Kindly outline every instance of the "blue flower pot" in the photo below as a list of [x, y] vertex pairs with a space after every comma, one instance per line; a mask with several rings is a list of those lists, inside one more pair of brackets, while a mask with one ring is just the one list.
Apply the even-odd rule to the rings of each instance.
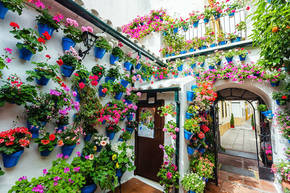
[[171, 56], [175, 56], [175, 53], [172, 53]]
[[90, 141], [92, 137], [92, 134], [88, 133], [87, 133], [84, 138], [84, 141]]
[[199, 87], [196, 85], [192, 85], [191, 88], [193, 90]]
[[58, 125], [58, 127], [56, 129], [57, 133], [59, 131], [64, 131], [64, 128], [68, 125]]
[[184, 54], [188, 52], [185, 50], [182, 51], [180, 51], [180, 54]]
[[280, 101], [279, 100], [275, 100], [277, 105], [280, 105]]
[[132, 101], [125, 99], [125, 103], [130, 104], [132, 104]]
[[123, 138], [119, 138], [118, 141], [123, 142], [125, 140]]
[[184, 32], [185, 32], [189, 29], [188, 28], [187, 26], [182, 26]]
[[199, 77], [199, 73], [195, 73], [195, 76], [198, 77]]
[[163, 32], [163, 36], [167, 36], [167, 33], [165, 32]]
[[106, 134], [109, 139], [109, 140], [113, 140], [115, 136], [115, 132], [106, 132]]
[[122, 98], [123, 92], [118, 92], [120, 93], [117, 93], [114, 97], [116, 100], [120, 100]]
[[0, 19], [4, 19], [7, 12], [8, 12], [8, 8], [4, 7], [3, 3], [0, 2]]
[[100, 152], [102, 150], [102, 146], [101, 145], [97, 145], [97, 150], [95, 151]]
[[192, 115], [194, 114], [186, 112], [185, 116], [187, 120], [188, 119], [190, 119], [194, 116]]
[[[141, 63], [137, 63], [137, 65], [135, 67], [138, 71], [141, 67]], [[165, 54], [167, 55], [169, 54]], [[167, 56], [167, 57], [168, 57], [169, 56]]]
[[120, 82], [122, 86], [126, 88], [128, 86], [129, 82], [123, 79], [121, 79], [121, 82]]
[[63, 156], [70, 156], [71, 155], [73, 151], [76, 146], [77, 145], [63, 145], [61, 148], [61, 149]]
[[115, 62], [119, 60], [119, 56], [115, 56], [112, 54], [110, 54], [110, 63], [111, 65], [115, 64]]
[[193, 48], [190, 48], [189, 51], [190, 52], [192, 52], [197, 51]]
[[215, 64], [218, 66], [222, 65], [221, 64], [221, 61], [220, 61]]
[[192, 64], [191, 63], [191, 67], [192, 69], [196, 68], [196, 63]]
[[221, 14], [216, 15], [214, 16], [216, 20], [220, 18]]
[[205, 63], [204, 61], [200, 66], [200, 67], [204, 67]]
[[288, 139], [288, 143], [290, 143], [290, 139]]
[[280, 82], [280, 81], [276, 82], [270, 82], [271, 86], [274, 87], [278, 87]]
[[202, 177], [202, 180], [206, 182], [208, 182], [208, 178]]
[[63, 51], [65, 51], [70, 50], [70, 47], [73, 47], [74, 48], [76, 44], [71, 38], [63, 37], [62, 39], [62, 43]]
[[202, 50], [207, 48], [207, 46], [203, 46], [199, 47], [199, 50]]
[[245, 61], [247, 56], [246, 54], [246, 56], [240, 55], [239, 54], [240, 61]]
[[76, 69], [74, 67], [67, 65], [64, 64], [60, 66], [60, 70], [61, 72], [64, 77], [70, 77], [74, 71]]
[[205, 148], [200, 148], [199, 151], [201, 154], [205, 153]]
[[105, 77], [105, 83], [106, 83], [110, 81], [114, 82], [115, 80], [115, 78], [113, 77]]
[[193, 101], [194, 97], [195, 97], [195, 93], [192, 91], [187, 91], [186, 95], [187, 93], [187, 101], [189, 102]]
[[98, 91], [99, 93], [100, 98], [101, 97], [105, 97], [106, 95], [107, 94], [102, 91], [103, 87], [101, 86], [100, 86]]
[[25, 48], [21, 48], [20, 50], [19, 48], [19, 58], [27, 61], [31, 61], [30, 60], [33, 54], [31, 51]]
[[179, 66], [178, 65], [177, 69], [180, 73], [183, 69], [183, 64]]
[[133, 65], [131, 62], [126, 61], [124, 64], [124, 66], [126, 70], [126, 71], [130, 71]]
[[178, 33], [178, 27], [176, 28], [174, 28], [173, 31], [174, 34]]
[[210, 20], [205, 18], [204, 21], [204, 23], [208, 23], [209, 21]]
[[35, 126], [31, 125], [28, 121], [27, 123], [27, 127], [32, 134], [32, 135], [33, 140], [34, 138], [38, 138], [39, 136], [39, 132], [40, 126]]
[[194, 152], [195, 151], [194, 148], [193, 148], [189, 146], [187, 146], [187, 151], [189, 155], [192, 155]]
[[234, 39], [231, 39], [231, 43], [233, 43], [241, 41], [241, 37], [238, 37]]
[[209, 46], [211, 47], [216, 47], [217, 45], [218, 44], [214, 43]]
[[50, 27], [46, 24], [37, 23], [38, 27], [38, 31], [40, 36], [43, 36], [41, 35], [47, 31], [50, 36], [52, 36], [53, 33], [55, 29]]
[[217, 44], [221, 46], [223, 45], [226, 45], [227, 41], [222, 41]]
[[19, 160], [21, 155], [23, 154], [24, 150], [20, 150], [20, 151], [14, 153], [7, 155], [9, 154], [2, 153], [2, 157], [4, 166], [6, 168], [10, 168], [16, 166]]
[[186, 140], [190, 140], [192, 135], [194, 134], [184, 129], [184, 137]]
[[40, 151], [40, 155], [43, 157], [45, 157], [49, 156], [52, 151], [51, 151], [47, 149], [48, 150]]
[[196, 28], [198, 27], [199, 21], [197, 21], [193, 23], [193, 27]]
[[133, 133], [134, 129], [135, 128], [126, 127], [126, 130], [131, 133]]
[[39, 78], [41, 79], [35, 79], [37, 84], [43, 86], [47, 85], [50, 79], [43, 77]]
[[121, 178], [123, 174], [122, 170], [121, 169], [117, 169], [116, 172], [116, 176], [119, 178]]
[[233, 12], [229, 14], [229, 17], [233, 17], [235, 14], [235, 12]]
[[88, 185], [81, 188], [81, 193], [91, 193], [95, 192], [95, 191], [97, 187], [95, 184], [90, 184], [92, 185]]
[[209, 68], [211, 70], [215, 69], [215, 67], [210, 65]]
[[129, 121], [132, 121], [133, 119], [133, 113], [130, 113], [127, 117], [128, 122]]
[[96, 58], [101, 59], [103, 58], [106, 52], [106, 49], [101, 48], [97, 47], [94, 48], [94, 53]]
[[189, 190], [188, 193], [197, 193], [195, 191]]
[[227, 62], [229, 63], [233, 61], [233, 57], [226, 57]]

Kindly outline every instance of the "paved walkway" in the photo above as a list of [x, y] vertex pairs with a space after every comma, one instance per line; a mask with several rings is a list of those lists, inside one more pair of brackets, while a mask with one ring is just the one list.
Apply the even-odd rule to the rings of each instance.
[[250, 120], [249, 120], [242, 125], [234, 128], [230, 128], [222, 137], [221, 135], [221, 143], [222, 147], [226, 149], [240, 151], [245, 152], [256, 153], [256, 145], [255, 132], [251, 127]]

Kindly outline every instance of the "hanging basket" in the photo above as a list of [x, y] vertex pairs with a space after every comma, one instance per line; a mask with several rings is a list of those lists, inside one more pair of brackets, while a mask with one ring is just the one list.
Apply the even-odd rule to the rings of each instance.
[[21, 150], [19, 151], [14, 153], [7, 155], [9, 154], [2, 153], [2, 157], [4, 166], [6, 168], [11, 168], [17, 165], [18, 162], [20, 158], [24, 151], [25, 150]]

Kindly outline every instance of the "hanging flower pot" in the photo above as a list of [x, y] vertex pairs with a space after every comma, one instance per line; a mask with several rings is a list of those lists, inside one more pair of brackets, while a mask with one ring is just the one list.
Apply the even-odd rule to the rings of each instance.
[[92, 134], [91, 133], [87, 133], [84, 138], [84, 141], [90, 141], [92, 137]]
[[121, 79], [121, 85], [125, 88], [128, 86], [129, 82], [123, 79]]
[[163, 35], [163, 36], [167, 36], [167, 34], [164, 30]]
[[60, 66], [60, 68], [61, 72], [64, 77], [70, 77], [74, 71], [76, 69], [74, 67], [67, 65], [64, 64]]
[[193, 155], [193, 154], [195, 150], [195, 149], [189, 146], [187, 146], [187, 151], [189, 155]]
[[110, 54], [110, 63], [111, 65], [115, 64], [115, 62], [119, 60], [119, 56], [115, 56], [112, 54]]
[[195, 191], [189, 190], [188, 193], [197, 193]]
[[199, 46], [199, 50], [202, 50], [207, 48], [208, 47], [204, 45], [200, 47]]
[[31, 51], [23, 47], [24, 48], [18, 49], [19, 51], [19, 58], [27, 61], [31, 61], [30, 60], [33, 54]]
[[50, 79], [47, 78], [43, 76], [39, 79], [35, 79], [36, 83], [39, 85], [43, 86], [47, 85]]
[[271, 81], [270, 83], [272, 87], [278, 87], [280, 83], [280, 81], [274, 82]]
[[180, 51], [180, 54], [184, 54], [188, 52], [185, 50], [182, 51]]
[[133, 133], [134, 129], [135, 128], [127, 127], [126, 126], [126, 130], [131, 133]]
[[120, 93], [116, 93], [114, 97], [116, 100], [120, 100], [122, 98], [123, 92], [118, 92]]
[[178, 65], [177, 69], [180, 73], [183, 69], [183, 64], [179, 66]]
[[239, 55], [240, 61], [245, 61], [247, 56], [248, 55]]
[[222, 65], [221, 64], [221, 61], [220, 61], [215, 64], [218, 66]]
[[115, 78], [113, 77], [107, 77], [109, 76], [105, 77], [105, 81], [106, 83], [110, 81], [114, 82], [115, 80]]
[[52, 151], [51, 151], [47, 149], [43, 151], [40, 151], [40, 155], [43, 157], [45, 157], [49, 156]]
[[277, 105], [281, 106], [280, 105], [280, 101], [279, 100], [275, 100]]
[[35, 139], [33, 138], [38, 138], [39, 136], [39, 132], [40, 126], [35, 126], [28, 122], [27, 123], [27, 127], [32, 134], [32, 138]]
[[197, 51], [193, 48], [190, 48], [189, 51], [190, 52], [192, 52]]
[[100, 152], [102, 150], [102, 146], [101, 145], [97, 145], [97, 150], [95, 151]]
[[227, 62], [229, 63], [233, 61], [233, 57], [226, 57]]
[[119, 178], [121, 178], [123, 174], [122, 170], [121, 169], [117, 169], [116, 172], [116, 176]]
[[199, 21], [197, 21], [193, 23], [193, 27], [196, 28], [198, 27]]
[[215, 69], [215, 67], [211, 65], [209, 67], [210, 71], [211, 70]]
[[193, 101], [194, 97], [195, 97], [195, 93], [192, 91], [187, 91], [187, 101], [189, 102]]
[[173, 33], [175, 34], [178, 33], [178, 29], [180, 28], [177, 27], [173, 29]]
[[4, 166], [6, 168], [10, 168], [16, 166], [20, 158], [24, 151], [25, 150], [20, 150], [20, 151], [10, 154], [8, 154], [2, 153], [2, 157]]
[[106, 49], [101, 48], [97, 47], [94, 48], [94, 53], [96, 58], [101, 59], [103, 58], [106, 52]]
[[106, 130], [106, 134], [108, 138], [109, 136], [109, 140], [113, 140], [115, 136], [115, 132], [107, 132]]
[[191, 67], [192, 69], [196, 68], [196, 63], [192, 64], [191, 63]]
[[134, 120], [133, 119], [134, 115], [135, 114], [131, 113], [127, 116], [127, 120], [130, 121]]
[[61, 148], [61, 149], [63, 156], [70, 156], [71, 155], [73, 151], [76, 146], [76, 144], [72, 145], [63, 145]]
[[229, 15], [229, 17], [233, 17], [235, 14], [235, 12], [231, 12]]
[[216, 47], [217, 45], [218, 44], [214, 43], [209, 46], [211, 47]]
[[216, 21], [218, 19], [219, 19], [221, 15], [222, 14], [219, 14], [214, 16]]
[[41, 35], [46, 32], [48, 32], [48, 33], [51, 37], [55, 29], [51, 27], [50, 28], [47, 24], [37, 23], [38, 27], [39, 36], [40, 35]]
[[99, 93], [100, 98], [101, 97], [105, 97], [106, 95], [107, 94], [102, 91], [103, 87], [101, 86], [100, 86], [98, 91]]
[[91, 185], [87, 185], [82, 188], [81, 189], [81, 193], [91, 193], [95, 192], [95, 191], [97, 187], [95, 184], [89, 184]]
[[186, 26], [182, 26], [184, 32], [188, 31], [188, 27]]
[[57, 133], [59, 131], [62, 131], [60, 132], [64, 131], [64, 128], [68, 125], [59, 125], [56, 129]]
[[186, 112], [185, 116], [187, 120], [188, 119], [190, 119], [194, 116], [192, 115], [194, 114]]
[[124, 66], [126, 70], [126, 71], [130, 71], [133, 65], [131, 62], [126, 61], [124, 64]]
[[3, 3], [0, 2], [0, 19], [4, 19], [7, 12], [8, 12], [8, 8], [4, 7]]
[[221, 41], [217, 44], [221, 46], [223, 45], [226, 45], [227, 41]]
[[202, 155], [203, 154], [205, 153], [205, 148], [200, 148], [199, 151]]
[[[137, 63], [137, 65], [135, 67], [138, 71], [141, 67], [141, 63]], [[167, 53], [166, 55], [168, 55]]]
[[194, 134], [184, 129], [184, 136], [186, 140], [190, 140], [192, 135]]
[[204, 17], [204, 22], [206, 25], [209, 21], [209, 19], [205, 18]]
[[70, 47], [73, 47], [74, 48], [76, 44], [71, 38], [63, 37], [62, 39], [62, 43], [63, 51], [65, 51], [70, 50]]
[[204, 67], [205, 63], [206, 62], [204, 62], [200, 64], [200, 67]]
[[125, 103], [128, 104], [132, 104], [132, 101], [131, 101], [127, 99], [125, 99]]

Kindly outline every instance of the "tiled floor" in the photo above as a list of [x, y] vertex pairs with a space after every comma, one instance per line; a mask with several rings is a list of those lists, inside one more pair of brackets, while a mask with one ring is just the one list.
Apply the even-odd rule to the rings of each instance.
[[247, 152], [256, 153], [256, 146], [255, 131], [251, 129], [250, 121], [248, 121], [243, 124], [243, 125], [235, 127], [236, 128], [231, 128], [222, 136], [221, 137], [221, 144], [223, 148], [233, 150]]

